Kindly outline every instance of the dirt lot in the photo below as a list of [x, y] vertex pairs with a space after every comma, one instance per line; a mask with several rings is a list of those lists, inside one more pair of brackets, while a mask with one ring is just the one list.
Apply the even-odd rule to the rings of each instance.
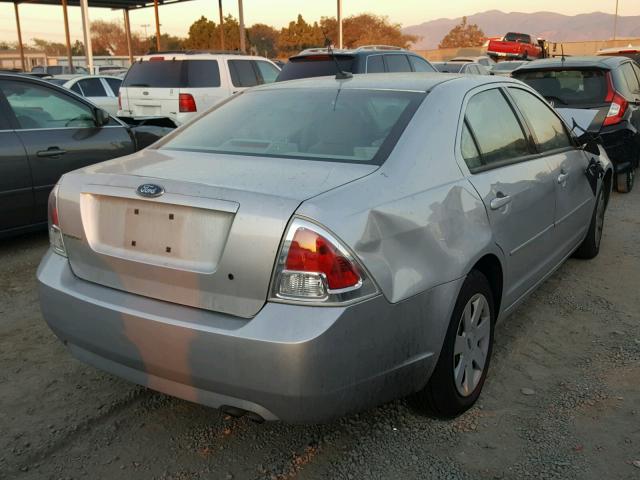
[[442, 422], [423, 417], [400, 401], [322, 426], [290, 426], [277, 423], [256, 424], [223, 416], [217, 411], [151, 392], [90, 368], [73, 359], [45, 325], [39, 311], [34, 273], [48, 242], [45, 233], [0, 242], [0, 478], [65, 479], [69, 478], [136, 479], [386, 478], [509, 479], [640, 479], [640, 188], [630, 195], [614, 195], [609, 209], [601, 254], [595, 261], [570, 260], [509, 319], [498, 326], [494, 361], [479, 405], [454, 422]]

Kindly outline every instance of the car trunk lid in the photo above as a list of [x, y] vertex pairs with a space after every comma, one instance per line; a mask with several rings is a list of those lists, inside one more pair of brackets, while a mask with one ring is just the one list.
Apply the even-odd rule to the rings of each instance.
[[[80, 278], [114, 288], [149, 297], [249, 318], [258, 312], [266, 300], [274, 262], [288, 221], [302, 201], [373, 172], [377, 166], [339, 163], [156, 150], [148, 151], [93, 166], [66, 176], [59, 193], [60, 221], [72, 270]], [[146, 183], [164, 188], [163, 194], [155, 197], [141, 197], [137, 189]]]

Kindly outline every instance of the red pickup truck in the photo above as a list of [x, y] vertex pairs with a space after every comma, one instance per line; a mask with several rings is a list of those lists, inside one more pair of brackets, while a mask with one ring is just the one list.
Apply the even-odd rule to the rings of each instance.
[[513, 58], [522, 59], [526, 60], [540, 58], [543, 56], [543, 50], [537, 40], [532, 39], [531, 35], [513, 32], [509, 32], [500, 40], [490, 40], [487, 47], [487, 54], [492, 57]]

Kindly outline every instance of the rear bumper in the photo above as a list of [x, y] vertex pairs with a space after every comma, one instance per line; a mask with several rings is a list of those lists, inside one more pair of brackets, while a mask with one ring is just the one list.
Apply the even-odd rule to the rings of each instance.
[[614, 166], [616, 173], [622, 173], [632, 168], [638, 167], [640, 140], [638, 132], [630, 125], [626, 122], [621, 124], [603, 128], [600, 134], [606, 151]]
[[231, 406], [254, 412], [266, 419], [300, 423], [324, 421], [336, 416], [366, 408], [417, 391], [425, 385], [437, 359], [461, 280], [445, 284], [397, 304], [390, 304], [381, 296], [347, 307], [311, 307], [269, 303], [251, 320], [173, 304], [134, 295], [81, 280], [74, 276], [66, 258], [47, 252], [37, 273], [43, 315], [50, 327], [80, 360], [149, 388], [191, 401], [214, 407]]

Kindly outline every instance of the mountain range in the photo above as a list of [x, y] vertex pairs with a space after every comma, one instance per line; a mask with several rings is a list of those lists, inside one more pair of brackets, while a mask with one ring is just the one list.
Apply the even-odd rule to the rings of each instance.
[[[551, 12], [544, 12], [528, 13], [514, 12], [506, 13], [496, 9], [467, 16], [468, 23], [477, 24], [487, 36], [500, 36], [510, 31], [526, 33], [555, 42], [568, 41], [603, 40], [612, 38], [614, 21], [614, 15], [600, 12], [569, 16]], [[444, 36], [456, 25], [461, 22], [462, 18], [447, 19], [442, 18], [403, 28], [404, 33], [416, 35], [422, 38], [412, 47], [416, 49], [435, 49]], [[640, 37], [640, 16], [618, 16], [617, 38]]]

